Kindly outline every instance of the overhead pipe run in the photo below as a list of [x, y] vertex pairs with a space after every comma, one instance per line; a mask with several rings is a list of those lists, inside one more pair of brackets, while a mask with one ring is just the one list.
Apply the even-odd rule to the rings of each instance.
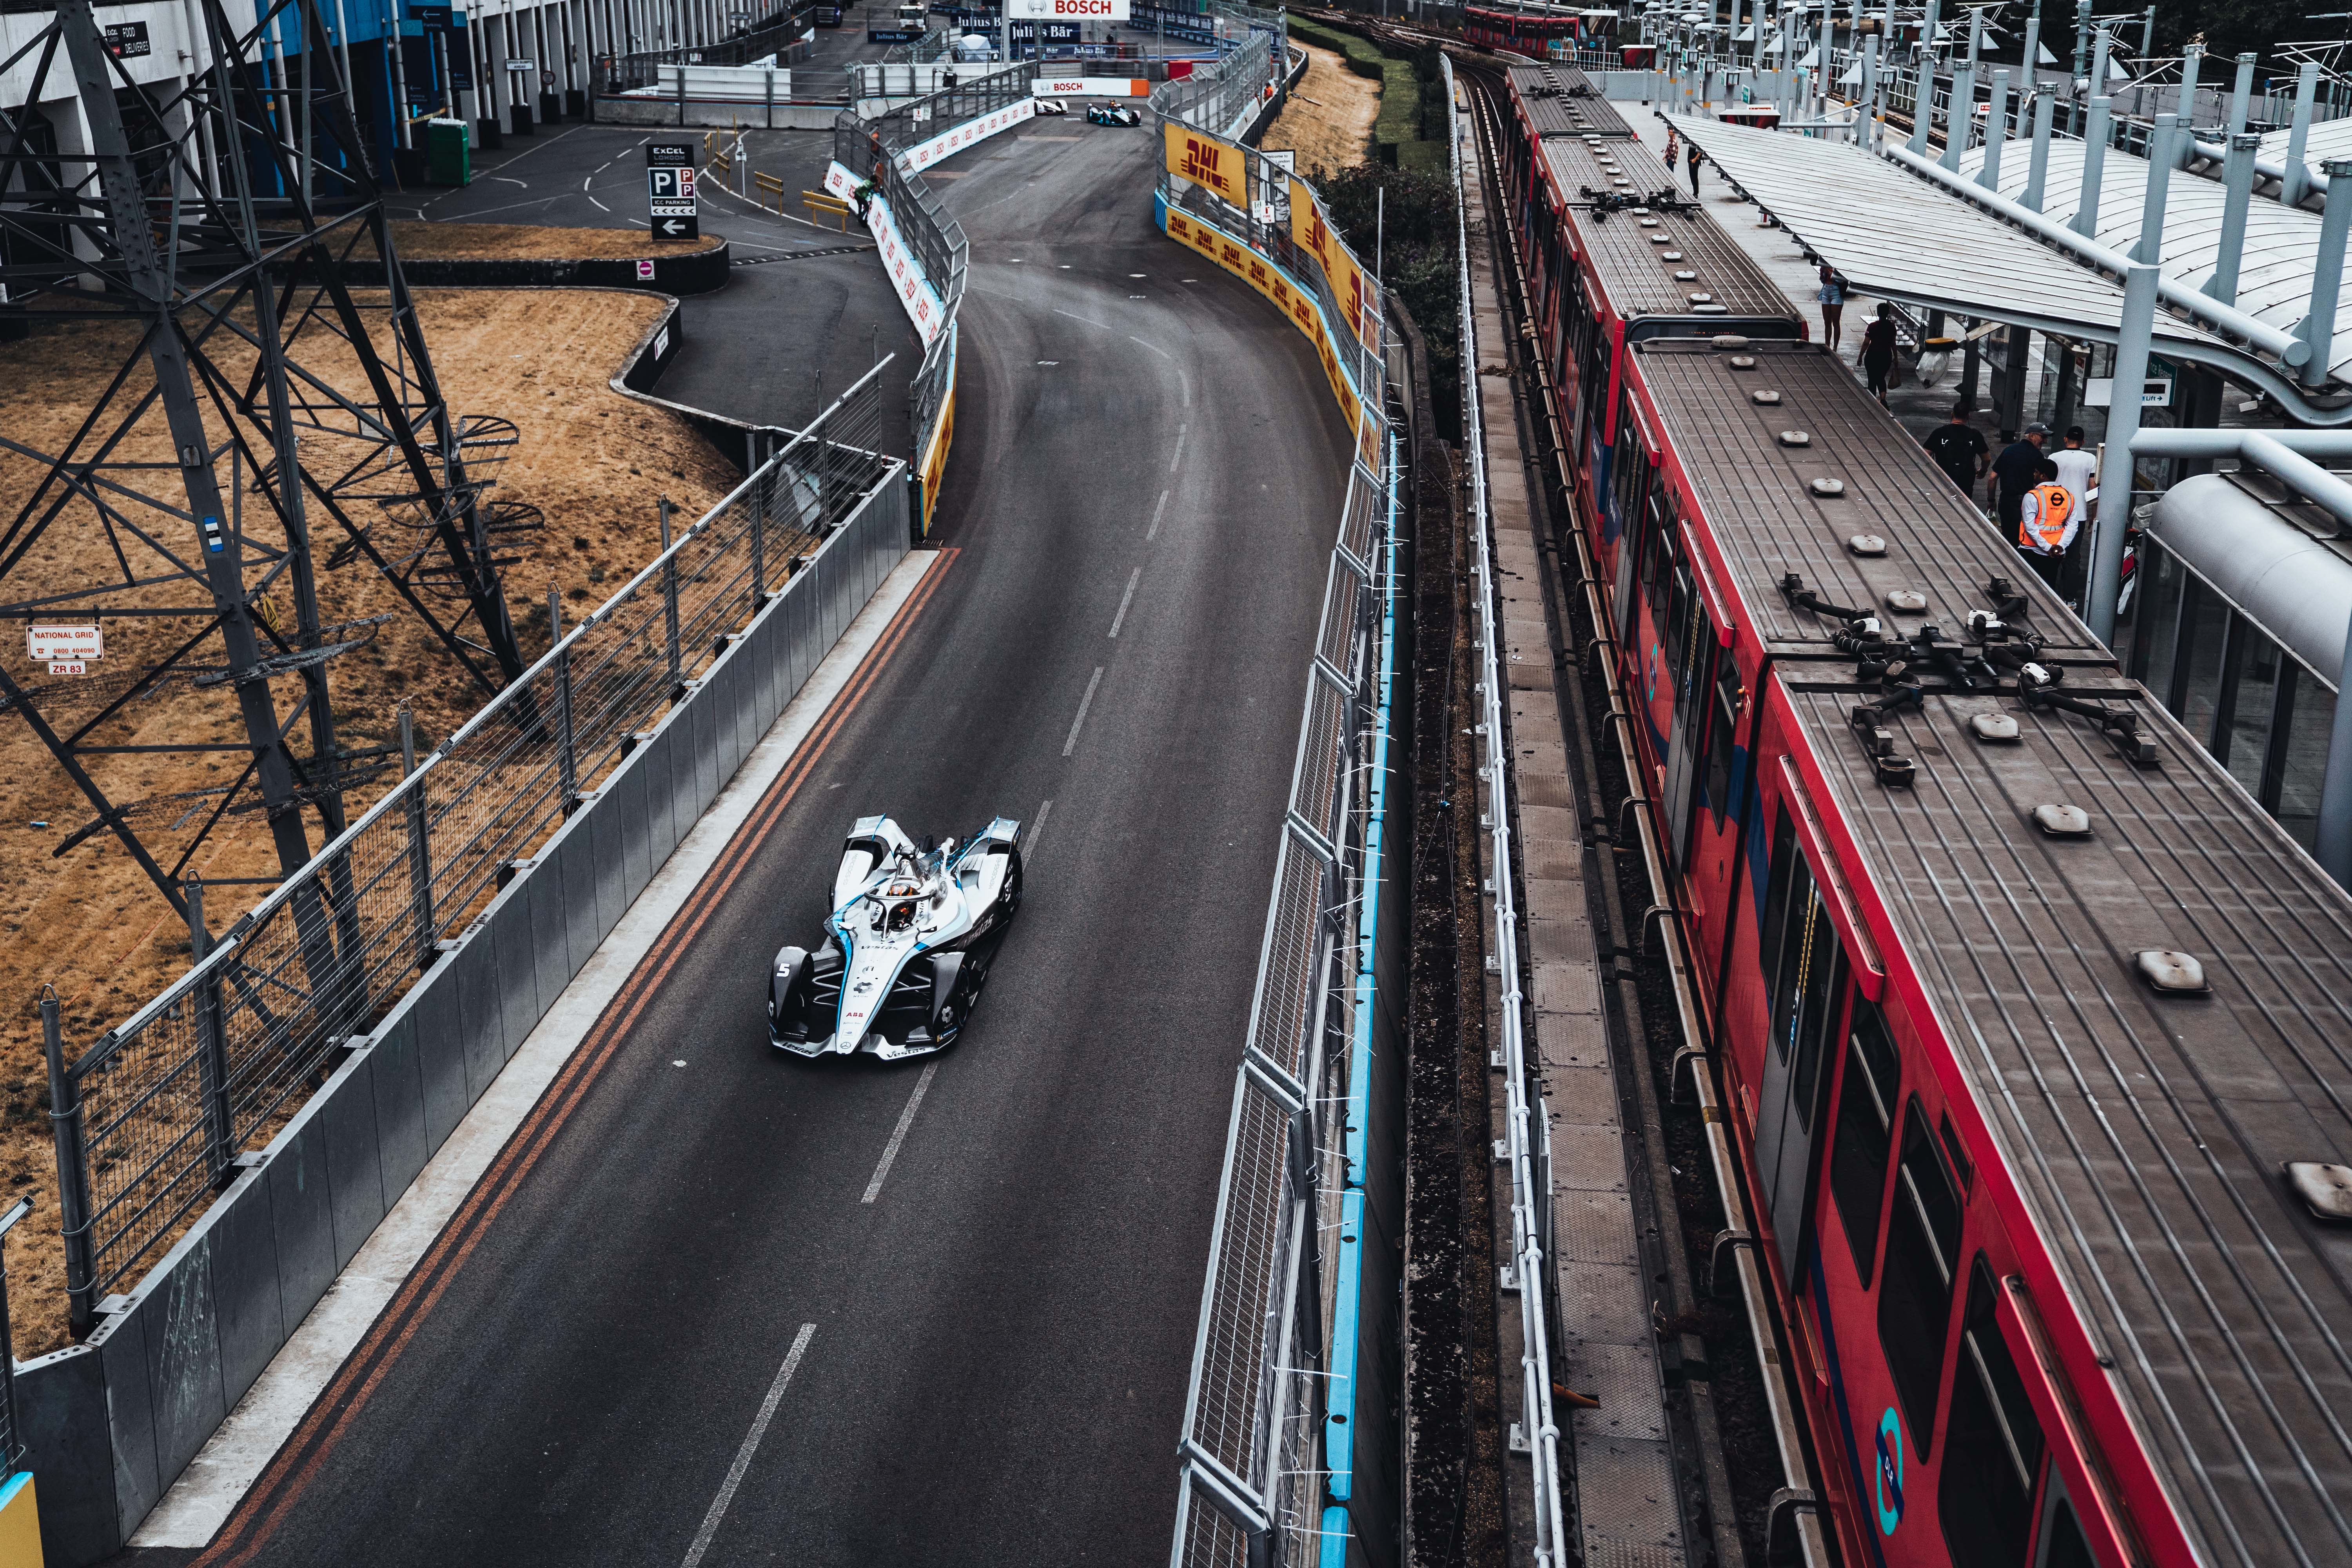
[[[2352, 459], [2352, 432], [2291, 432], [2168, 429], [2140, 431], [2128, 440], [2130, 457], [2209, 459], [2230, 458], [2265, 471], [2352, 530], [2352, 483], [2313, 460], [2321, 458]], [[2315, 858], [2340, 885], [2352, 889], [2352, 624], [2348, 624], [2344, 667], [2338, 672], [2336, 702], [2321, 791]], [[2103, 468], [2101, 478], [2103, 495], [2110, 479]]]

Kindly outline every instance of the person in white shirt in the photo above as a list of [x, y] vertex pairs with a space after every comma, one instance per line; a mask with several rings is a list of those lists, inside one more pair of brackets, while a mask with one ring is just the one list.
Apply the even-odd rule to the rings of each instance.
[[2096, 477], [2097, 454], [2084, 447], [2084, 433], [2081, 426], [2073, 426], [2066, 431], [2064, 447], [2052, 455], [2050, 460], [2057, 466], [2059, 482], [2071, 493], [2077, 516], [2086, 514], [2088, 503], [2088, 490]]

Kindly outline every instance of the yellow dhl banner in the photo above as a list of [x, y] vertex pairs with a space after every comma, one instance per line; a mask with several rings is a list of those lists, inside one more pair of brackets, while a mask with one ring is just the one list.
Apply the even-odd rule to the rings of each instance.
[[1329, 228], [1318, 201], [1308, 185], [1293, 176], [1289, 181], [1290, 216], [1293, 242], [1317, 258], [1345, 321], [1340, 325], [1370, 348], [1378, 346], [1366, 321], [1366, 293], [1361, 269], [1337, 235]]
[[1246, 208], [1246, 153], [1241, 149], [1199, 130], [1171, 121], [1163, 128], [1166, 169], [1173, 176], [1201, 186], [1237, 207]]
[[[1331, 331], [1311, 293], [1296, 285], [1268, 260], [1198, 218], [1171, 208], [1167, 211], [1167, 232], [1171, 238], [1185, 244], [1250, 283], [1281, 310], [1314, 343], [1335, 397], [1349, 427], [1361, 433], [1367, 424], [1362, 405], [1339, 363]], [[1377, 453], [1377, 438], [1359, 435], [1360, 445], [1369, 439]]]

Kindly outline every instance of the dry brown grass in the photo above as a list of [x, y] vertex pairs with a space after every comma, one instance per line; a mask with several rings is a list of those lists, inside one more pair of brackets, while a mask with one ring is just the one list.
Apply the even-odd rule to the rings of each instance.
[[[423, 290], [417, 300], [436, 367], [454, 411], [510, 417], [521, 435], [492, 494], [543, 508], [546, 530], [515, 539], [506, 581], [527, 652], [545, 646], [545, 592], [556, 584], [575, 614], [602, 601], [658, 552], [656, 496], [666, 491], [689, 521], [717, 503], [737, 479], [730, 466], [677, 418], [614, 394], [606, 381], [664, 307], [657, 298], [613, 290]], [[187, 933], [143, 873], [110, 837], [98, 835], [58, 859], [53, 847], [94, 814], [23, 720], [0, 713], [0, 1204], [30, 1192], [37, 1206], [9, 1248], [16, 1353], [28, 1356], [66, 1343], [63, 1273], [37, 995], [46, 982], [63, 998], [68, 1056], [79, 1053], [186, 967]], [[479, 705], [482, 694], [369, 565], [322, 569], [341, 531], [313, 510], [322, 616], [331, 622], [395, 611], [373, 645], [330, 666], [341, 744], [356, 749], [395, 740], [397, 702], [409, 699], [428, 745]], [[118, 365], [130, 340], [115, 327], [60, 323], [0, 350], [0, 431], [38, 449], [56, 450]], [[133, 705], [90, 739], [106, 745], [238, 742], [244, 733], [230, 696], [180, 685]], [[111, 556], [90, 509], [77, 504], [9, 571], [8, 599], [98, 578]], [[241, 757], [185, 755], [96, 757], [91, 770], [117, 802], [223, 784], [236, 777]], [[208, 881], [275, 873], [267, 826], [257, 813], [226, 816], [193, 861]], [[105, 672], [156, 660], [177, 622], [109, 620]], [[0, 528], [17, 516], [40, 477], [33, 460], [0, 451]], [[209, 926], [222, 930], [263, 889], [221, 887], [208, 903]], [[135, 458], [169, 458], [160, 415], [135, 426], [125, 450]], [[341, 385], [356, 380], [353, 360], [319, 345], [302, 362]], [[0, 658], [19, 681], [47, 682], [13, 638], [0, 642]], [[142, 831], [168, 868], [195, 825], [175, 837], [160, 822]], [[162, 535], [190, 550], [186, 523], [152, 518]], [[281, 716], [290, 713], [297, 681], [276, 681]], [[352, 814], [392, 782], [387, 776], [351, 799]], [[247, 495], [248, 521], [267, 504]]]
[[1303, 176], [1318, 166], [1335, 171], [1354, 167], [1370, 155], [1372, 128], [1379, 112], [1381, 84], [1354, 72], [1339, 53], [1301, 42], [1310, 60], [1306, 73], [1261, 142], [1265, 151], [1295, 150], [1298, 171]]
[[[724, 241], [715, 234], [685, 243], [655, 241], [647, 231], [631, 228], [587, 228], [401, 220], [392, 223], [393, 244], [405, 259], [624, 259], [688, 255], [715, 249]], [[364, 254], [373, 255], [373, 243], [363, 246]]]

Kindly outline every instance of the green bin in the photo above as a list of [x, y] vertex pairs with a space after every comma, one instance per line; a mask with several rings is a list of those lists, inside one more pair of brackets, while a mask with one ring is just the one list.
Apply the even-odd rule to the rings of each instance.
[[425, 123], [426, 175], [428, 183], [435, 185], [462, 187], [470, 184], [469, 136], [465, 123], [460, 120], [435, 119]]

